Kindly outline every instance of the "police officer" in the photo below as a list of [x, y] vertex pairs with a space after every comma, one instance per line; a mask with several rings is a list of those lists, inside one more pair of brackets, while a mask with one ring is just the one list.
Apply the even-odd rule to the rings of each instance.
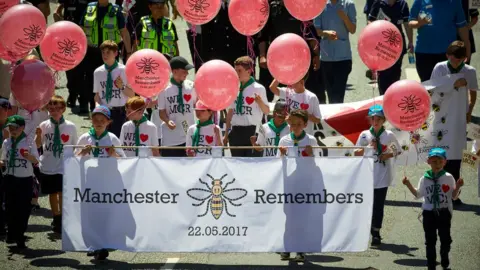
[[[59, 5], [58, 5], [53, 16], [55, 22], [65, 20], [78, 24], [80, 21], [84, 11], [87, 9], [88, 0], [58, 0]], [[84, 74], [81, 67], [78, 66], [70, 70], [66, 71], [67, 81], [67, 86], [69, 93], [67, 101], [67, 106], [71, 108], [75, 107], [78, 97], [79, 93], [82, 91], [82, 87], [84, 82]]]
[[130, 35], [126, 27], [125, 19], [121, 7], [115, 4], [110, 4], [108, 0], [98, 0], [98, 2], [90, 2], [87, 7], [78, 25], [82, 26], [86, 35], [88, 44], [87, 53], [81, 65], [85, 78], [86, 85], [83, 85], [83, 90], [79, 93], [80, 97], [79, 101], [80, 105], [80, 114], [87, 114], [94, 109], [95, 105], [93, 90], [93, 74], [96, 68], [103, 65], [102, 54], [99, 48], [100, 44], [105, 40], [112, 40], [118, 43], [123, 40], [128, 58], [132, 54], [132, 49]]

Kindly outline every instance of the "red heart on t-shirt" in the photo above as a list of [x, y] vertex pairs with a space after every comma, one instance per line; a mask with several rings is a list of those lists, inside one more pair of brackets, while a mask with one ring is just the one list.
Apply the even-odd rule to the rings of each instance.
[[206, 141], [209, 145], [210, 144], [213, 142], [213, 136], [205, 136]]
[[25, 153], [29, 151], [26, 149], [20, 149], [19, 151], [22, 156], [25, 157]]
[[[346, 138], [351, 142], [355, 144], [356, 143], [361, 132], [370, 128], [370, 124], [367, 117], [369, 108], [374, 104], [374, 100], [356, 109], [352, 108], [345, 108], [341, 111], [335, 114], [330, 116], [325, 119], [326, 123], [340, 134]], [[382, 105], [384, 101], [380, 100], [375, 100], [375, 104]]]
[[445, 184], [443, 184], [441, 188], [443, 189], [441, 190], [445, 193], [448, 192], [450, 188], [449, 185]]
[[106, 153], [108, 153], [110, 148], [105, 148]]
[[68, 141], [69, 139], [69, 135], [67, 134], [62, 134], [61, 137], [61, 139], [64, 143]]
[[191, 98], [191, 95], [187, 94], [184, 94], [183, 96], [185, 100], [185, 101], [189, 102]]
[[140, 134], [140, 136], [139, 137], [142, 142], [146, 142], [144, 141], [148, 140], [149, 137], [148, 134]]
[[305, 151], [307, 150], [303, 150], [301, 153], [301, 155], [305, 157], [310, 155]]
[[248, 105], [250, 105], [256, 100], [252, 97], [246, 97], [245, 100]]
[[303, 103], [301, 103], [300, 106], [301, 109], [304, 110], [308, 110], [309, 106], [309, 104]]

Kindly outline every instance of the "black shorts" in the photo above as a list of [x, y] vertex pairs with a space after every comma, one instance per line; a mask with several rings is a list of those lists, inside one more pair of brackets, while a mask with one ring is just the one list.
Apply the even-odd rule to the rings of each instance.
[[64, 191], [63, 190], [63, 175], [61, 174], [57, 174], [51, 175], [40, 173], [39, 176], [39, 181], [41, 186], [41, 190], [42, 194], [52, 194], [56, 193]]

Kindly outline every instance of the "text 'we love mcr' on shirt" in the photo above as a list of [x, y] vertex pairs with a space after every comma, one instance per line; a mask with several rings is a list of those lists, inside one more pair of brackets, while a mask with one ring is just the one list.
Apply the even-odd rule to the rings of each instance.
[[[307, 110], [308, 114], [313, 116], [321, 120], [321, 114], [320, 110], [319, 101], [316, 95], [310, 91], [306, 89], [301, 93], [297, 93], [292, 89], [284, 87], [279, 87], [279, 100], [284, 100], [287, 104], [290, 111], [298, 109]], [[307, 128], [304, 130], [309, 134], [314, 134], [314, 124], [312, 121], [308, 121]]]
[[[199, 133], [199, 139], [198, 146], [203, 147], [205, 146], [210, 147], [217, 146], [216, 141], [217, 143], [217, 138], [214, 131], [216, 126], [220, 130], [219, 126], [213, 124], [201, 127]], [[187, 147], [193, 145], [193, 137], [197, 129], [197, 125], [191, 125], [187, 131], [186, 144]], [[212, 149], [196, 149], [196, 156], [212, 156]]]
[[127, 96], [124, 94], [123, 90], [118, 87], [127, 85], [127, 79], [125, 71], [125, 66], [119, 63], [117, 67], [111, 72], [113, 82], [111, 99], [109, 103], [106, 102], [106, 86], [108, 73], [104, 65], [97, 68], [94, 72], [94, 93], [98, 93], [100, 97], [102, 104], [108, 107], [119, 107], [124, 106], [127, 100]]
[[[126, 157], [126, 156], [122, 148], [118, 148], [121, 144], [120, 140], [113, 133], [109, 132], [107, 132], [109, 133], [98, 141], [98, 146], [118, 146], [115, 149], [116, 153], [122, 157]], [[81, 135], [77, 143], [77, 145], [83, 146], [86, 145], [90, 145], [95, 146], [97, 141], [94, 137], [92, 137], [88, 132]], [[99, 151], [99, 156], [97, 157], [102, 158], [109, 157], [107, 148], [100, 148]], [[74, 154], [78, 154], [82, 149], [83, 148], [77, 148]], [[91, 152], [90, 154], [92, 156], [93, 156]], [[93, 152], [94, 148], [92, 148]]]
[[[292, 157], [299, 156], [309, 156], [306, 152], [305, 146], [310, 146], [314, 147], [318, 146], [317, 139], [313, 136], [309, 134], [305, 134], [305, 137], [299, 141], [298, 140], [298, 145], [297, 152], [295, 153], [289, 152], [295, 149], [294, 144], [294, 140], [292, 139], [290, 134], [288, 134], [280, 139], [279, 146], [280, 147], [287, 147], [287, 152], [286, 156]], [[314, 148], [312, 149], [313, 155], [314, 157], [318, 157], [322, 156], [322, 152], [320, 148]], [[277, 156], [281, 155], [280, 151], [277, 151]]]
[[[140, 146], [158, 146], [159, 144], [157, 132], [157, 127], [152, 122], [147, 120], [139, 125], [139, 140]], [[120, 135], [120, 141], [123, 146], [136, 146], [135, 137], [135, 131], [136, 127], [133, 121], [128, 121], [123, 124]], [[136, 149], [132, 148], [125, 148], [124, 151], [127, 157], [136, 157]], [[151, 150], [149, 150], [147, 156], [152, 156], [153, 154]]]
[[258, 104], [255, 100], [255, 95], [256, 93], [267, 106], [269, 104], [266, 95], [266, 89], [260, 84], [255, 82], [243, 89], [243, 101], [242, 108], [240, 112], [237, 111], [237, 98], [229, 107], [229, 109], [233, 109], [234, 113], [231, 120], [231, 126], [256, 126], [261, 124], [263, 116], [263, 112]]
[[[256, 143], [261, 146], [275, 146], [275, 142], [276, 134], [270, 127], [268, 123], [262, 125], [259, 129], [257, 138]], [[277, 156], [277, 148], [264, 148], [263, 151], [263, 156], [266, 157], [272, 157]], [[279, 137], [280, 139], [288, 135], [289, 137], [290, 129], [288, 125], [287, 124], [282, 130]]]
[[14, 168], [10, 168], [10, 157], [12, 145], [12, 138], [5, 139], [2, 146], [2, 150], [1, 159], [4, 163], [6, 167], [6, 174], [21, 178], [34, 176], [33, 166], [31, 162], [25, 158], [25, 153], [27, 152], [31, 155], [39, 159], [37, 148], [30, 142], [29, 143], [26, 137], [18, 142], [15, 153], [15, 161]]
[[437, 190], [439, 198], [439, 208], [448, 208], [451, 213], [453, 210], [453, 206], [452, 201], [453, 191], [455, 188], [455, 179], [450, 173], [446, 173], [442, 176], [435, 182], [433, 180], [423, 177], [419, 181], [417, 189], [417, 198], [423, 198], [422, 209], [425, 210], [434, 210], [434, 199], [435, 189]]
[[[53, 147], [54, 143], [55, 125], [49, 120], [47, 120], [38, 125], [42, 132], [41, 139], [42, 143], [43, 153], [40, 157], [39, 164], [40, 171], [45, 174], [51, 175], [56, 174], [63, 174], [63, 151], [61, 157], [54, 156]], [[64, 123], [59, 125], [60, 135], [60, 141], [62, 145], [75, 145], [78, 140], [77, 134], [77, 130], [75, 125], [72, 121], [65, 120]]]
[[[189, 127], [194, 124], [194, 105], [197, 100], [197, 96], [193, 86], [193, 82], [189, 80], [185, 80], [182, 84], [182, 94], [179, 98], [179, 88], [171, 83], [169, 82], [167, 88], [158, 95], [158, 110], [166, 110], [166, 113], [169, 119], [175, 123], [176, 127], [173, 131], [167, 125], [167, 123], [163, 122], [161, 130], [162, 134], [162, 146], [174, 146], [184, 144], [186, 143], [186, 135]], [[181, 97], [183, 105], [178, 101]]]

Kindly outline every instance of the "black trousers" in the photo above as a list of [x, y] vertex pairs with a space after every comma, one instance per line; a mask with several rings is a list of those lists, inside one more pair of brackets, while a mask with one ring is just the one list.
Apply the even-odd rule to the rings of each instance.
[[79, 64], [79, 65], [74, 68], [70, 70], [66, 71], [67, 82], [67, 86], [69, 94], [69, 96], [67, 102], [71, 103], [71, 104], [75, 105], [80, 93], [82, 92], [85, 85], [85, 74], [83, 71], [82, 66], [81, 68], [82, 63]]
[[379, 93], [380, 95], [384, 95], [387, 90], [394, 82], [399, 81], [401, 77], [402, 71], [403, 54], [402, 54], [395, 64], [391, 67], [390, 68], [383, 71], [378, 71], [378, 83]]
[[5, 208], [5, 197], [4, 182], [4, 178], [3, 173], [0, 172], [0, 233], [4, 232], [6, 223]]
[[114, 107], [110, 109], [111, 111], [111, 118], [112, 122], [108, 127], [108, 131], [113, 133], [114, 134], [119, 138], [120, 138], [121, 129], [123, 125], [126, 121], [126, 112], [124, 107], [123, 106], [121, 107]]
[[[256, 126], [232, 126], [232, 129], [228, 136], [229, 140], [229, 146], [251, 146], [250, 137], [255, 135]], [[232, 157], [249, 157], [258, 156], [258, 154], [254, 153], [254, 149], [230, 149]]]
[[88, 105], [90, 105], [90, 112], [94, 109], [95, 105], [93, 89], [94, 79], [94, 70], [104, 64], [103, 61], [101, 51], [98, 47], [92, 47], [88, 46], [85, 58], [79, 66], [79, 72], [78, 76], [82, 77], [83, 73], [83, 82], [81, 85], [81, 89], [78, 89], [79, 101], [81, 109], [88, 109]]
[[423, 225], [425, 236], [426, 253], [428, 268], [431, 269], [435, 269], [436, 265], [436, 252], [437, 230], [439, 235], [441, 246], [440, 244], [441, 265], [445, 268], [449, 266], [449, 260], [448, 256], [451, 246], [452, 240], [450, 232], [452, 215], [448, 209], [444, 208], [437, 211], [431, 211], [423, 210]]
[[377, 229], [381, 229], [382, 227], [384, 214], [384, 210], [385, 202], [388, 190], [388, 187], [384, 187], [386, 188], [382, 188], [374, 189], [374, 199], [373, 203], [372, 222], [372, 226], [370, 227]]
[[331, 62], [321, 61], [322, 71], [323, 76], [322, 78], [324, 82], [327, 93], [328, 99], [329, 104], [334, 104], [343, 103], [346, 90], [347, 83], [349, 75], [352, 70], [352, 60], [346, 60], [342, 61]]
[[[185, 157], [187, 156], [186, 151], [186, 149], [161, 149], [161, 156], [164, 157]], [[175, 145], [178, 147], [185, 147], [187, 143], [183, 143], [185, 144]]]
[[422, 82], [429, 80], [430, 80], [432, 72], [436, 64], [443, 61], [447, 60], [445, 52], [444, 54], [431, 54], [419, 53], [415, 53], [416, 61], [416, 66], [417, 72]]
[[24, 235], [27, 229], [31, 210], [31, 205], [33, 182], [33, 177], [20, 178], [9, 175], [4, 178], [5, 184], [5, 197], [6, 205], [5, 203], [8, 231], [8, 236], [14, 239], [18, 242], [24, 242]]

